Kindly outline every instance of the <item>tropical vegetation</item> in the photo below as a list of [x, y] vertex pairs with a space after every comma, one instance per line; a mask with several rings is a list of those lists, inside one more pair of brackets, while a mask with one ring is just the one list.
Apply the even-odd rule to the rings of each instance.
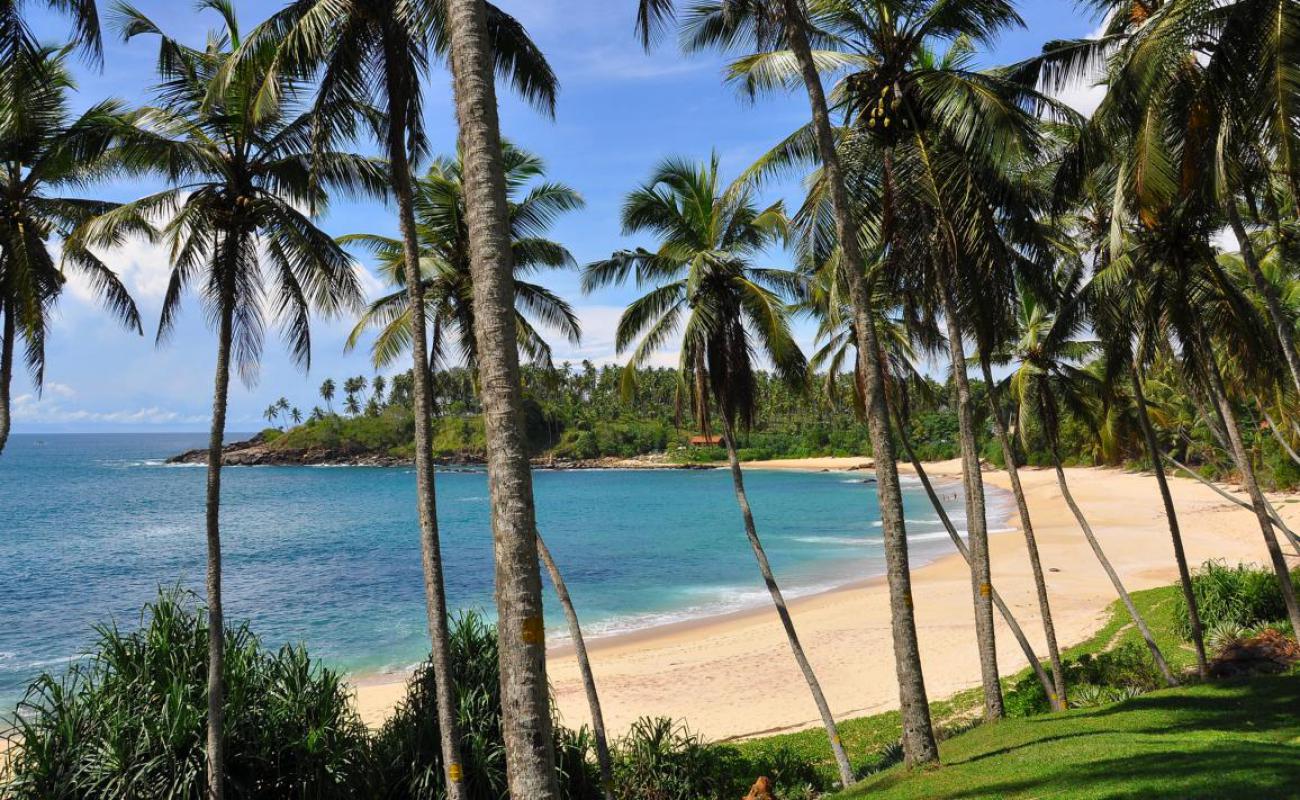
[[[726, 80], [744, 94], [795, 89], [808, 97], [807, 120], [731, 180], [698, 152], [664, 159], [625, 199], [621, 226], [641, 244], [580, 268], [586, 292], [632, 281], [641, 293], [622, 314], [615, 340], [623, 365], [555, 364], [549, 335], [577, 343], [582, 332], [570, 302], [540, 282], [543, 270], [579, 268], [550, 225], [584, 204], [577, 190], [546, 178], [542, 160], [502, 138], [496, 82], [553, 117], [560, 83], [519, 21], [485, 0], [292, 0], [244, 35], [228, 1], [203, 0], [222, 27], [198, 47], [173, 39], [133, 6], [113, 6], [113, 27], [125, 39], [157, 40], [157, 82], [146, 105], [103, 100], [74, 116], [68, 58], [101, 63], [99, 15], [92, 0], [48, 4], [73, 22], [67, 44], [39, 43], [21, 2], [0, 3], [0, 453], [11, 429], [10, 387], [19, 347], [39, 389], [56, 306], [71, 279], [87, 284], [119, 322], [143, 333], [139, 311], [103, 253], [135, 236], [163, 242], [171, 267], [156, 338], [165, 343], [187, 295], [197, 295], [217, 341], [206, 489], [207, 580], [202, 608], [164, 594], [132, 634], [105, 627], [92, 661], [35, 684], [17, 715], [21, 737], [2, 796], [261, 796], [528, 797], [727, 797], [742, 791], [745, 771], [771, 771], [785, 797], [849, 786], [867, 771], [900, 762], [864, 787], [883, 796], [1019, 793], [1091, 779], [1096, 792], [1121, 779], [1131, 794], [1214, 791], [1168, 767], [1169, 754], [1263, 765], [1295, 734], [1294, 719], [1242, 737], [1244, 713], [1294, 700], [1294, 677], [1177, 689], [1213, 677], [1215, 662], [1253, 636], [1296, 637], [1300, 613], [1289, 557], [1300, 545], [1265, 492], [1300, 485], [1300, 269], [1296, 245], [1300, 187], [1300, 9], [1292, 0], [1097, 0], [1086, 4], [1104, 23], [1095, 37], [1053, 42], [1020, 63], [988, 66], [990, 45], [1024, 23], [1013, 0], [639, 0], [625, 4], [641, 44], [726, 53]], [[607, 739], [576, 610], [536, 526], [531, 463], [664, 453], [677, 462], [726, 462], [748, 542], [824, 726], [790, 745], [714, 747], [672, 721], [645, 719], [624, 739]], [[382, 454], [414, 462], [430, 656], [395, 718], [374, 736], [360, 726], [337, 677], [294, 647], [268, 654], [246, 629], [226, 623], [222, 602], [221, 485], [231, 373], [255, 381], [268, 325], [279, 325], [292, 361], [310, 367], [312, 317], [346, 316], [355, 326], [347, 347], [369, 346], [376, 373], [322, 382], [319, 401], [271, 403], [260, 443], [274, 450]], [[741, 463], [754, 458], [817, 454], [870, 455], [880, 515], [900, 711], [888, 724], [836, 721], [805, 655], [752, 516]], [[898, 461], [911, 462], [969, 569], [980, 688], [963, 700], [931, 704], [920, 659]], [[1019, 468], [1045, 465], [1125, 610], [1108, 646], [1061, 648]], [[1071, 492], [1066, 464], [1123, 464], [1153, 472], [1180, 583], [1156, 595], [1129, 592]], [[448, 613], [436, 503], [437, 460], [486, 463], [495, 555], [496, 624]], [[1269, 555], [1269, 570], [1188, 565], [1168, 472], [1188, 474], [1251, 512]], [[1047, 652], [1038, 654], [991, 581], [984, 461], [1006, 470], [1017, 502]], [[569, 731], [553, 719], [546, 667], [541, 566], [551, 574], [580, 654], [595, 731]], [[320, 218], [336, 195], [394, 201], [399, 236], [325, 234]], [[458, 133], [454, 156], [435, 157], [424, 126], [425, 87], [443, 65], [451, 75]], [[968, 537], [963, 541], [924, 474], [925, 459], [960, 458]], [[122, 175], [161, 178], [164, 190], [121, 205], [80, 196], [80, 189]], [[1078, 765], [1124, 748], [1148, 754], [1152, 775], [1085, 774]], [[1007, 623], [1032, 667], [1009, 680], [998, 665], [995, 614]], [[1046, 721], [989, 725], [953, 739], [952, 702], [985, 721], [1053, 711]], [[1095, 112], [1083, 116], [1056, 98], [1077, 81], [1094, 81], [1106, 92]], [[373, 257], [391, 292], [364, 299], [354, 251]], [[758, 203], [759, 190], [777, 175], [803, 179], [795, 202]], [[850, 732], [861, 726], [890, 741], [865, 764]], [[1268, 782], [1224, 772], [1216, 786], [1268, 793]], [[818, 330], [814, 353], [803, 354], [792, 331], [802, 316]], [[1199, 727], [1200, 737], [1149, 736], [1150, 725]], [[1160, 688], [1173, 690], [1098, 711], [1078, 709]], [[676, 349], [675, 368], [650, 366], [661, 350]], [[1209, 702], [1236, 704], [1221, 715], [1195, 712]], [[1214, 484], [1238, 481], [1245, 500]], [[1023, 771], [1025, 752], [1047, 765]]]

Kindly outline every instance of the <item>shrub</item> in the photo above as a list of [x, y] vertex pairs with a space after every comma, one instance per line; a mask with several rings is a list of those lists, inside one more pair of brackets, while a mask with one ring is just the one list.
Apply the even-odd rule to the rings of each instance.
[[[1208, 561], [1193, 575], [1192, 584], [1203, 627], [1208, 630], [1224, 625], [1230, 625], [1242, 629], [1249, 629], [1286, 619], [1287, 615], [1280, 588], [1273, 573], [1241, 564], [1231, 568], [1221, 561]], [[1179, 634], [1190, 639], [1190, 625], [1186, 604], [1181, 594], [1176, 598], [1175, 617]], [[1292, 582], [1300, 582], [1300, 570], [1292, 573]]]
[[[451, 627], [452, 678], [459, 692], [457, 707], [465, 781], [473, 800], [495, 800], [506, 796], [505, 752], [501, 722], [502, 709], [499, 683], [498, 642], [495, 630], [477, 614], [467, 613], [454, 618]], [[426, 663], [411, 677], [405, 699], [376, 736], [375, 753], [386, 797], [404, 800], [433, 800], [444, 796], [444, 778], [437, 707], [437, 697], [432, 666]], [[585, 731], [573, 732], [555, 724], [555, 747], [562, 797], [577, 800], [600, 797], [599, 782], [592, 765], [593, 746]]]
[[[62, 679], [46, 674], [35, 681], [17, 710], [17, 738], [9, 782], [0, 787], [0, 796], [10, 800], [64, 797], [91, 798], [152, 797], [201, 798], [205, 795], [206, 682], [208, 634], [207, 617], [189, 594], [168, 590], [143, 610], [140, 630], [124, 634], [114, 626], [98, 627], [99, 641], [87, 661], [72, 665]], [[225, 651], [227, 796], [233, 798], [295, 797], [340, 798], [363, 796], [368, 790], [372, 764], [367, 732], [351, 706], [347, 689], [337, 674], [312, 662], [303, 649], [287, 646], [273, 653], [264, 650], [245, 625], [226, 629]]]
[[[1111, 650], [1095, 654], [1085, 653], [1076, 658], [1064, 660], [1063, 664], [1071, 705], [1075, 705], [1075, 694], [1081, 690], [1095, 697], [1115, 697], [1121, 699], [1164, 687], [1163, 678], [1144, 645], [1133, 642], [1127, 642]], [[1032, 672], [1021, 677], [1004, 695], [1004, 706], [1009, 717], [1022, 717], [1045, 713], [1050, 710], [1050, 704], [1036, 676]]]
[[773, 780], [779, 800], [801, 800], [831, 789], [817, 769], [812, 757], [785, 743], [769, 743], [743, 750], [731, 745], [710, 743], [683, 724], [670, 719], [645, 717], [636, 721], [624, 737], [611, 744], [616, 800], [730, 800], [744, 796], [759, 775]]

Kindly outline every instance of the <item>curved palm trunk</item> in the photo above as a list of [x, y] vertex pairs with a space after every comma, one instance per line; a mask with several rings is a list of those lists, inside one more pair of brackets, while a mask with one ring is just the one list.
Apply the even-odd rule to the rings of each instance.
[[984, 694], [984, 711], [986, 719], [995, 720], [1004, 717], [1003, 700], [999, 678], [991, 596], [991, 572], [985, 499], [979, 452], [974, 427], [972, 403], [961, 331], [950, 286], [940, 287], [948, 334], [950, 359], [958, 417], [965, 506], [967, 517], [970, 556], [969, 560], [976, 633]]
[[[430, 426], [433, 414], [431, 376], [427, 351], [424, 288], [419, 272], [418, 237], [413, 209], [413, 188], [405, 138], [407, 130], [405, 84], [397, 72], [396, 58], [385, 58], [390, 106], [390, 123], [388, 147], [393, 188], [397, 201], [412, 332], [412, 382], [415, 424], [416, 489], [427, 618], [431, 644], [430, 657], [434, 675], [441, 752], [448, 800], [464, 800], [468, 795], [461, 758], [456, 686], [453, 682], [450, 638], [436, 506], [436, 488]], [[385, 42], [386, 49], [401, 47], [400, 39], [389, 33]]]
[[1165, 473], [1161, 452], [1149, 414], [1140, 375], [1136, 365], [1131, 365], [1130, 378], [1135, 400], [1139, 410], [1138, 416], [1165, 510], [1180, 578], [1180, 584], [1188, 610], [1191, 632], [1196, 654], [1199, 674], [1204, 679], [1210, 678], [1205, 649], [1202, 625], [1181, 535], [1179, 521]]
[[[896, 670], [899, 686], [905, 762], [912, 766], [938, 761], [938, 751], [930, 716], [916, 632], [901, 491], [891, 436], [881, 365], [873, 355], [860, 358], [868, 388], [865, 404], [876, 472], [878, 501], [882, 525], [891, 608], [891, 626]], [[853, 307], [856, 342], [859, 354], [879, 353], [871, 296], [857, 267], [864, 264], [830, 119], [827, 101], [808, 38], [801, 3], [797, 0], [782, 0], [786, 18], [786, 38], [796, 58], [809, 99], [813, 126], [825, 180], [831, 192], [837, 235], [850, 286], [850, 299]]]
[[446, 0], [447, 21], [463, 169], [471, 261], [476, 340], [487, 446], [487, 462], [494, 542], [504, 738], [510, 796], [532, 800], [554, 800], [558, 795], [546, 670], [542, 596], [531, 473], [525, 441], [514, 312], [511, 251], [494, 75], [483, 0]]
[[777, 583], [758, 535], [743, 480], [743, 474], [738, 457], [733, 422], [723, 413], [723, 433], [735, 492], [749, 542], [754, 553], [759, 569], [776, 609], [795, 659], [807, 683], [825, 728], [844, 788], [854, 784], [854, 775], [841, 741], [835, 721], [813, 669], [804, 652], [781, 591]]
[[1273, 437], [1284, 450], [1293, 462], [1300, 465], [1300, 456], [1282, 434], [1276, 423], [1257, 397], [1256, 402], [1260, 407], [1261, 413], [1268, 426]]
[[[1164, 454], [1164, 458], [1176, 468], [1181, 470], [1190, 477], [1209, 488], [1224, 499], [1249, 511], [1254, 511], [1254, 507], [1251, 502], [1245, 501], [1235, 496], [1168, 454]], [[1296, 553], [1300, 556], [1300, 538], [1285, 524], [1265, 497], [1265, 504], [1271, 521], [1274, 527], [1283, 531]]]
[[1053, 710], [1063, 710], [1068, 707], [1068, 698], [1064, 675], [1044, 573], [1024, 490], [1021, 483], [1014, 449], [996, 392], [988, 351], [981, 345], [980, 350], [981, 369], [987, 388], [987, 396], [995, 432], [1003, 455], [1016, 504], [1028, 552], [1053, 675], [1053, 687], [1048, 687], [1047, 694]]
[[16, 325], [13, 306], [11, 302], [6, 301], [3, 305], [3, 332], [0, 336], [0, 455], [5, 450], [11, 427], [11, 389], [14, 351], [16, 342]]
[[207, 758], [207, 800], [222, 800], [224, 796], [224, 742], [223, 738], [224, 704], [223, 690], [224, 628], [220, 526], [221, 474], [223, 459], [223, 442], [228, 398], [233, 321], [233, 303], [227, 291], [222, 300], [218, 325], [218, 351], [215, 369], [214, 392], [207, 463], [205, 519], [207, 555], [206, 586], [209, 632], [209, 659], [207, 679], [208, 706], [206, 754]]
[[[955, 547], [969, 565], [970, 559], [969, 550], [949, 517], [922, 464], [915, 454], [906, 431], [907, 413], [895, 413], [900, 442], [931, 503]], [[1051, 678], [1043, 668], [1026, 635], [1009, 608], [995, 588], [991, 587], [991, 599], [1021, 648], [1024, 655], [1039, 681], [1054, 710], [1058, 710], [1059, 698]]]
[[558, 599], [564, 611], [584, 687], [592, 720], [593, 733], [604, 796], [607, 800], [613, 800], [613, 783], [612, 766], [601, 706], [580, 623], [565, 582], [547, 546], [539, 533], [537, 537], [538, 554], [549, 574]]
[[[1059, 448], [1053, 415], [1044, 410], [1042, 418], [1048, 421], [1046, 437], [1057, 479], [1062, 495], [1084, 534], [1097, 559], [1103, 568], [1147, 646], [1156, 665], [1169, 687], [1177, 686], [1177, 680], [1159, 648], [1149, 627], [1137, 609], [1116, 571], [1101, 547], [1089, 523], [1076, 502], [1068, 485], [1059, 453]], [[1049, 387], [1043, 386], [1041, 390], [1044, 406], [1055, 407]]]
[[1287, 565], [1275, 533], [1267, 502], [1257, 482], [1252, 464], [1246, 452], [1234, 411], [1228, 398], [1216, 357], [1204, 331], [1198, 330], [1198, 347], [1203, 357], [1204, 370], [1219, 417], [1226, 431], [1231, 447], [1231, 452], [1241, 474], [1242, 483], [1250, 499], [1252, 510], [1256, 515], [1287, 610], [1293, 630], [1300, 631], [1300, 609]]
[[1257, 292], [1263, 298], [1286, 361], [1295, 388], [1300, 392], [1300, 354], [1297, 353], [1294, 330], [1286, 318], [1276, 288], [1263, 273], [1253, 246], [1235, 203], [1235, 198], [1231, 198], [1223, 204], [1228, 221], [1238, 241], [1244, 264]]

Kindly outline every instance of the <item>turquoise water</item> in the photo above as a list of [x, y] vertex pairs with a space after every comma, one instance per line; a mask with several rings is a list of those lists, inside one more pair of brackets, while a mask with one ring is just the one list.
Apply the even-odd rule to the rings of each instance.
[[[93, 642], [92, 624], [111, 620], [130, 626], [161, 584], [203, 589], [203, 467], [162, 465], [165, 456], [205, 443], [198, 434], [16, 435], [0, 460], [0, 707], [12, 707], [27, 683], [42, 671], [60, 671]], [[227, 616], [249, 620], [266, 643], [304, 642], [315, 656], [354, 673], [399, 670], [418, 662], [427, 650], [413, 477], [411, 468], [266, 467], [229, 469], [224, 473], [223, 534]], [[539, 525], [563, 571], [586, 627], [599, 634], [763, 604], [767, 600], [745, 539], [727, 471], [537, 471], [535, 477]], [[858, 473], [751, 472], [746, 477], [758, 525], [777, 575], [791, 595], [805, 594], [884, 572], [875, 491]], [[491, 609], [492, 561], [485, 474], [477, 471], [448, 471], [438, 475], [439, 510], [449, 603], [455, 608]], [[908, 486], [905, 501], [914, 564], [928, 561], [952, 549], [919, 487]], [[563, 619], [548, 595], [547, 619], [553, 638], [563, 638]], [[945, 495], [959, 509], [959, 495]]]

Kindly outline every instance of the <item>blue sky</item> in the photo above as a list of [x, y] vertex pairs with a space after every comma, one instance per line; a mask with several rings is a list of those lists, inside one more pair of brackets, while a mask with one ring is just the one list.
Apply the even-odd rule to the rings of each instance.
[[[718, 57], [682, 56], [667, 42], [647, 56], [632, 36], [634, 0], [496, 0], [524, 23], [553, 64], [562, 84], [557, 118], [551, 121], [502, 91], [503, 134], [547, 160], [550, 178], [570, 184], [585, 195], [587, 210], [562, 218], [552, 232], [584, 263], [626, 246], [653, 242], [628, 240], [619, 233], [618, 214], [624, 194], [645, 178], [658, 159], [671, 155], [705, 158], [716, 149], [727, 175], [733, 175], [806, 119], [806, 100], [801, 94], [744, 100], [721, 81], [724, 62]], [[25, 373], [14, 376], [15, 432], [204, 430], [209, 416], [215, 343], [194, 298], [188, 298], [176, 335], [160, 350], [152, 337], [169, 268], [165, 252], [142, 241], [101, 255], [125, 280], [145, 316], [146, 337], [124, 333], [75, 284], [63, 295], [48, 345], [45, 393], [38, 398]], [[314, 325], [313, 369], [305, 375], [290, 364], [277, 337], [269, 335], [260, 381], [250, 388], [233, 382], [228, 429], [241, 432], [261, 427], [261, 410], [282, 394], [305, 411], [318, 401], [316, 389], [324, 378], [373, 373], [364, 352], [342, 352], [351, 321], [319, 320]], [[582, 296], [575, 273], [548, 273], [546, 282], [575, 305], [586, 336], [578, 347], [554, 339], [556, 360], [617, 362], [612, 330], [624, 304], [635, 295], [629, 287]], [[78, 67], [80, 107], [110, 96], [132, 103], [145, 103], [153, 77], [155, 44], [144, 37], [124, 45], [107, 29], [103, 72]], [[1027, 28], [1006, 34], [985, 58], [990, 64], [1011, 61], [1035, 53], [1047, 39], [1087, 35], [1098, 23], [1068, 0], [1036, 0], [1020, 4]], [[215, 14], [195, 12], [189, 3], [140, 0], [137, 6], [175, 37], [198, 45], [218, 21]], [[395, 233], [394, 210], [381, 204], [338, 202], [321, 222], [333, 235], [355, 232]], [[448, 73], [435, 69], [427, 87], [426, 121], [433, 146], [440, 153], [454, 149], [454, 130]], [[83, 194], [129, 201], [161, 186], [135, 180], [94, 187]], [[62, 19], [34, 3], [26, 5], [41, 38], [54, 43], [67, 34]], [[279, 4], [236, 0], [245, 30]], [[798, 205], [798, 185], [770, 186], [766, 200]], [[363, 282], [372, 294], [383, 288], [363, 259]], [[1094, 92], [1078, 86], [1067, 98], [1085, 108]], [[773, 253], [773, 264], [786, 262], [785, 254]], [[809, 345], [810, 331], [801, 326], [801, 339]]]

